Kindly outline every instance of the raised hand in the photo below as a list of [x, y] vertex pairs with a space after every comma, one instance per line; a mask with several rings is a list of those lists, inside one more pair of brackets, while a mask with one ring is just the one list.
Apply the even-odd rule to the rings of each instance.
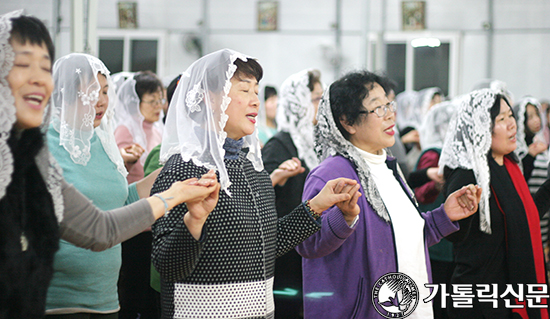
[[205, 196], [187, 200], [186, 203], [188, 210], [184, 217], [184, 222], [188, 229], [195, 239], [199, 240], [202, 230], [202, 228], [208, 216], [216, 206], [219, 198], [220, 184], [217, 182], [216, 175], [212, 169], [207, 174], [203, 175], [200, 180], [195, 180], [191, 182], [198, 187], [209, 189], [211, 191]]
[[[326, 210], [336, 204], [340, 205], [341, 204], [344, 209], [351, 214], [355, 214], [352, 219], [358, 214], [358, 207], [355, 208], [357, 200], [360, 195], [359, 191], [359, 184], [354, 180], [346, 178], [338, 178], [327, 182], [323, 188], [315, 197], [310, 200], [310, 206], [313, 211], [320, 213]], [[347, 221], [346, 214], [345, 216]]]
[[443, 184], [444, 183], [444, 179], [442, 174], [439, 173], [439, 167], [432, 167], [428, 168], [426, 173], [428, 178], [430, 178], [430, 180], [434, 181], [439, 184]]
[[137, 162], [144, 152], [144, 148], [139, 145], [139, 144], [135, 143], [135, 144], [130, 145], [123, 148], [120, 148], [121, 155], [125, 163], [130, 164]]
[[273, 171], [270, 175], [272, 182], [272, 186], [278, 185], [283, 186], [287, 181], [290, 178], [304, 172], [305, 168], [301, 166], [301, 162], [298, 158], [294, 157], [280, 164], [278, 168]]
[[548, 149], [548, 145], [543, 142], [539, 141], [534, 141], [533, 143], [529, 145], [528, 149], [528, 153], [532, 156], [535, 157], [539, 154], [543, 152]]
[[348, 184], [344, 185], [342, 189], [338, 191], [341, 193], [347, 193], [350, 195], [350, 199], [336, 203], [337, 206], [343, 214], [346, 221], [350, 227], [353, 222], [360, 212], [360, 208], [357, 202], [362, 193], [359, 192], [360, 184], [358, 183], [354, 185]]
[[481, 197], [482, 190], [478, 185], [469, 184], [456, 191], [450, 195], [447, 199], [444, 204], [444, 208], [448, 216], [451, 221], [456, 221], [468, 217], [477, 211], [479, 202]]

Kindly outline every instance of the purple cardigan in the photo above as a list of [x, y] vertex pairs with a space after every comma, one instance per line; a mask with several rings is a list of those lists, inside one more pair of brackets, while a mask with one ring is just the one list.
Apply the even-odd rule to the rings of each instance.
[[[335, 206], [323, 213], [321, 230], [316, 233], [295, 248], [303, 259], [304, 318], [384, 318], [375, 311], [372, 302], [372, 291], [374, 283], [384, 274], [398, 270], [392, 225], [379, 217], [367, 203], [362, 186], [360, 190], [362, 195], [358, 201], [361, 211], [356, 225], [351, 229], [347, 224], [340, 210]], [[345, 177], [359, 181], [355, 166], [343, 156], [333, 156], [326, 159], [308, 175], [303, 194], [304, 199], [312, 198], [320, 191], [327, 181], [340, 177]], [[425, 241], [425, 254], [429, 278], [431, 282], [431, 269], [427, 247], [437, 243], [443, 237], [458, 230], [458, 223], [451, 223], [442, 206], [430, 212], [420, 213], [425, 221], [424, 233]], [[386, 163], [403, 187], [403, 182], [396, 172], [396, 158], [388, 157]], [[412, 196], [403, 188], [394, 191], [405, 191], [410, 198]]]

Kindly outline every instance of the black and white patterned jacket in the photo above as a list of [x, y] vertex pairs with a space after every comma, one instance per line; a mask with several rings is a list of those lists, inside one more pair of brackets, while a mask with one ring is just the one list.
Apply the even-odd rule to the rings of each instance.
[[[216, 207], [208, 217], [199, 241], [195, 240], [184, 225], [183, 216], [188, 211], [184, 203], [171, 210], [170, 214], [159, 219], [153, 226], [154, 238], [152, 260], [162, 279], [162, 318], [272, 318], [274, 313], [273, 284], [275, 258], [284, 254], [320, 229], [320, 224], [300, 205], [285, 217], [278, 219], [275, 206], [275, 196], [270, 177], [265, 170], [257, 172], [242, 150], [238, 159], [225, 161], [231, 183], [231, 198], [222, 190]], [[166, 190], [174, 182], [200, 176], [208, 171], [204, 168], [196, 166], [191, 162], [184, 162], [179, 154], [174, 154], [168, 161], [159, 175], [152, 189], [152, 194]]]

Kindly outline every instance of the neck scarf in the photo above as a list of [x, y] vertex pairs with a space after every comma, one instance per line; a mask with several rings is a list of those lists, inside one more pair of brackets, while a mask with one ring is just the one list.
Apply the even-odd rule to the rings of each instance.
[[[95, 132], [99, 138], [105, 151], [123, 178], [128, 175], [115, 140], [113, 131], [114, 121], [114, 111], [117, 100], [114, 85], [109, 74], [109, 71], [100, 60], [87, 54], [73, 53], [58, 59], [54, 65], [53, 72], [55, 87], [52, 97], [52, 124], [54, 128], [60, 135], [60, 144], [70, 155], [74, 163], [85, 166], [90, 159], [90, 141]], [[105, 75], [109, 86], [107, 93], [109, 101], [100, 125], [94, 129], [95, 107], [99, 99], [99, 94], [103, 94], [98, 78], [99, 74]]]
[[[6, 190], [12, 181], [13, 167], [13, 156], [12, 151], [7, 142], [9, 138], [16, 120], [15, 109], [15, 100], [10, 88], [7, 77], [13, 66], [15, 55], [12, 47], [9, 42], [12, 25], [11, 19], [22, 16], [22, 10], [6, 13], [0, 17], [0, 199], [6, 195]], [[63, 217], [63, 199], [61, 191], [62, 173], [54, 158], [49, 152], [44, 142], [35, 159], [41, 174], [53, 199], [54, 209], [58, 222], [61, 222]], [[43, 135], [48, 128], [51, 108], [47, 107], [45, 111], [43, 124], [40, 126]]]
[[298, 157], [303, 160], [309, 169], [312, 169], [319, 164], [314, 148], [313, 129], [314, 127], [313, 122], [315, 114], [313, 103], [311, 101], [311, 92], [308, 87], [309, 78], [308, 77], [308, 70], [304, 70], [291, 76], [285, 80], [281, 86], [277, 111], [277, 124], [280, 131], [289, 133], [297, 149]]
[[[234, 63], [236, 59], [247, 61], [250, 57], [228, 49], [224, 49], [207, 55], [196, 61], [183, 73], [170, 104], [160, 152], [160, 162], [164, 163], [173, 155], [179, 153], [184, 161], [192, 160], [195, 165], [219, 171], [220, 185], [230, 195], [229, 186], [231, 184], [224, 161], [225, 153], [224, 145], [226, 141], [227, 134], [224, 130], [228, 117], [225, 112], [231, 101], [228, 95], [231, 88], [231, 80], [237, 68]], [[263, 171], [263, 166], [257, 129], [253, 134], [243, 137], [243, 148], [248, 148], [247, 159], [251, 161], [256, 171]]]
[[[519, 166], [507, 156], [504, 156], [504, 165], [513, 183], [512, 187], [519, 196], [519, 203], [523, 209], [510, 210], [510, 196], [506, 189], [495, 186], [491, 191], [506, 222], [506, 240], [509, 280], [510, 284], [532, 284], [536, 283], [546, 285], [546, 279], [538, 209], [534, 202]], [[525, 301], [521, 302], [516, 299], [514, 303], [523, 305], [522, 309], [513, 309], [513, 312], [517, 313], [523, 318], [548, 318], [547, 309], [537, 309], [528, 307]], [[496, 184], [500, 183], [501, 176], [495, 176]], [[547, 304], [547, 299], [542, 299], [542, 304]]]

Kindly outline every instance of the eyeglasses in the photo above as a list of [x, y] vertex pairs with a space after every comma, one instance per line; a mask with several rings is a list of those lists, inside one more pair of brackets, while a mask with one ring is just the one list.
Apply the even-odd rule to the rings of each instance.
[[385, 117], [387, 114], [389, 109], [392, 112], [396, 112], [396, 103], [393, 101], [390, 102], [384, 105], [379, 106], [370, 111], [367, 110], [359, 111], [360, 114], [367, 114], [374, 113], [380, 118]]
[[146, 101], [142, 101], [140, 102], [155, 106], [160, 105], [164, 105], [166, 103], [166, 99], [162, 99], [158, 100]]

